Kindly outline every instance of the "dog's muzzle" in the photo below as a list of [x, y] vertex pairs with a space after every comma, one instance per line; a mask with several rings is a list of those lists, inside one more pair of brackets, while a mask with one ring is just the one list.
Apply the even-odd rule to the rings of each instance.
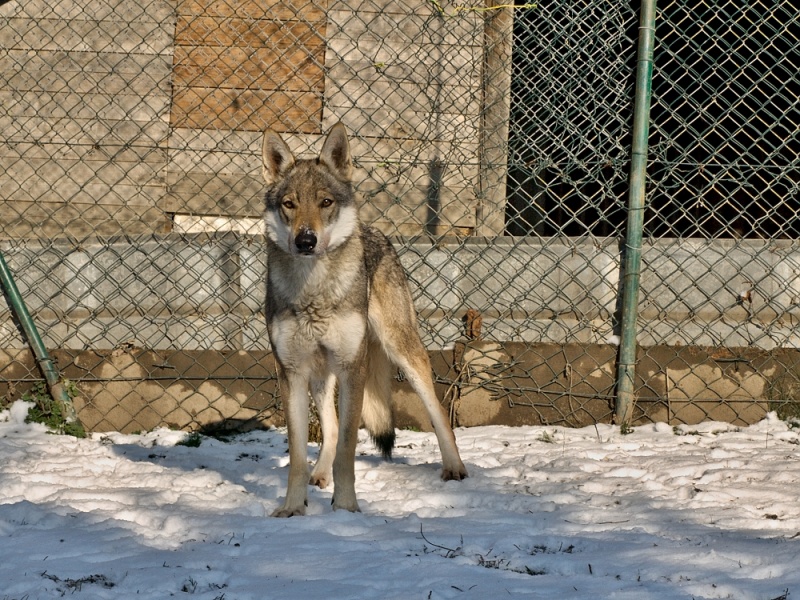
[[306, 255], [313, 255], [318, 242], [316, 234], [312, 231], [307, 229], [304, 229], [299, 232], [294, 241], [295, 246], [299, 254]]

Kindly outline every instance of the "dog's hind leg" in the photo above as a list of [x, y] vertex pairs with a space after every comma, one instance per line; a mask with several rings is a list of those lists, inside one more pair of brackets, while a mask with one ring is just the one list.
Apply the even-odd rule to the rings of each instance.
[[287, 492], [284, 504], [271, 514], [275, 517], [288, 517], [305, 514], [307, 499], [307, 489], [309, 478], [307, 462], [308, 425], [309, 406], [308, 391], [308, 378], [296, 372], [290, 372], [281, 378], [283, 387], [288, 390], [287, 398], [284, 404], [289, 436], [289, 448], [290, 460]]
[[414, 333], [415, 340], [405, 339], [406, 349], [411, 351], [403, 353], [393, 353], [392, 357], [395, 362], [403, 371], [406, 377], [423, 402], [435, 431], [442, 456], [442, 463], [443, 467], [441, 475], [443, 480], [462, 480], [468, 476], [467, 471], [461, 459], [457, 448], [454, 434], [450, 426], [448, 417], [437, 397], [433, 384], [431, 364], [427, 352], [418, 336]]
[[[384, 276], [375, 278], [369, 309], [370, 331], [380, 342], [383, 350], [391, 361], [402, 369], [412, 386], [423, 402], [436, 434], [442, 456], [443, 467], [441, 477], [445, 480], [461, 480], [468, 476], [456, 445], [455, 437], [446, 414], [435, 393], [429, 356], [418, 334], [416, 317], [411, 296], [407, 289], [400, 265], [389, 263]], [[391, 283], [402, 279], [402, 287]]]
[[316, 405], [322, 432], [322, 441], [319, 456], [310, 477], [309, 483], [323, 489], [332, 481], [332, 467], [335, 455], [338, 437], [338, 421], [335, 406], [335, 390], [336, 380], [335, 375], [329, 373], [327, 378], [312, 381], [311, 392]]

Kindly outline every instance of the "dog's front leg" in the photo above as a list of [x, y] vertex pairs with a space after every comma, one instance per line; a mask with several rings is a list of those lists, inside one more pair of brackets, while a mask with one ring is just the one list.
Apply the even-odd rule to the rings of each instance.
[[332, 469], [338, 437], [338, 423], [335, 405], [335, 392], [336, 378], [331, 372], [325, 379], [312, 381], [312, 396], [316, 404], [322, 432], [322, 442], [318, 459], [310, 478], [309, 483], [324, 490], [332, 480]]
[[288, 390], [285, 412], [288, 426], [290, 463], [286, 498], [283, 505], [272, 513], [272, 517], [289, 517], [305, 514], [307, 502], [307, 487], [309, 480], [307, 460], [308, 428], [309, 403], [308, 392], [308, 377], [291, 371], [283, 378], [283, 382]]
[[355, 489], [354, 461], [362, 410], [365, 379], [364, 361], [360, 360], [339, 375], [339, 433], [333, 467], [334, 490], [333, 505], [334, 510], [342, 509], [354, 512], [360, 512], [356, 498]]

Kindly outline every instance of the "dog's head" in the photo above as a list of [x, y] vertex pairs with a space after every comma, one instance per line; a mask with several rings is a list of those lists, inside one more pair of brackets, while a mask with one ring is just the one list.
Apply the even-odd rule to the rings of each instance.
[[341, 245], [353, 234], [358, 223], [358, 213], [351, 181], [353, 167], [345, 127], [339, 122], [330, 130], [317, 159], [296, 159], [279, 134], [272, 130], [264, 132], [262, 148], [262, 172], [267, 185], [265, 218], [267, 235], [278, 247], [289, 254], [312, 257], [319, 257]]

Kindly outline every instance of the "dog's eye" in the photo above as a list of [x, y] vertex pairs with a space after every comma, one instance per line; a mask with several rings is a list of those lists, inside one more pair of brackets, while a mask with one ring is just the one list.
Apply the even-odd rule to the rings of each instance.
[[330, 198], [324, 198], [322, 201], [322, 207], [327, 208], [325, 207], [330, 207], [334, 202], [334, 200]]
[[290, 210], [295, 208], [295, 203], [290, 200], [284, 200], [282, 203], [283, 207]]

